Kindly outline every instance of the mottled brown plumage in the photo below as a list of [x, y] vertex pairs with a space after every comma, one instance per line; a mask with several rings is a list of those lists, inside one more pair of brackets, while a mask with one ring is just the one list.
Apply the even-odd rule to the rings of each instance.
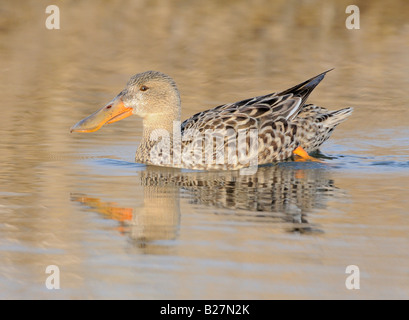
[[[180, 114], [181, 106], [179, 92], [173, 79], [161, 72], [149, 71], [132, 76], [125, 89], [110, 104], [99, 111], [101, 112], [119, 101], [122, 107], [143, 118], [144, 131], [142, 141], [136, 152], [136, 161], [142, 163], [191, 169], [210, 170], [224, 170], [239, 169], [255, 163], [250, 160], [256, 158], [259, 165], [285, 160], [292, 157], [294, 150], [300, 146], [308, 152], [316, 151], [330, 136], [335, 127], [351, 114], [353, 108], [347, 108], [336, 111], [331, 111], [305, 102], [312, 91], [324, 77], [327, 71], [287, 90], [220, 106], [199, 113], [180, 123]], [[92, 115], [73, 126], [72, 131], [87, 131], [86, 126], [91, 127]], [[112, 116], [103, 123], [115, 122], [118, 116]]]

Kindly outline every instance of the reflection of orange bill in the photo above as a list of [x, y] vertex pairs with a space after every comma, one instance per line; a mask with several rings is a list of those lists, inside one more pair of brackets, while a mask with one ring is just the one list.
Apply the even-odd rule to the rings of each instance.
[[125, 208], [117, 207], [117, 203], [113, 202], [102, 202], [101, 199], [82, 196], [74, 198], [74, 200], [79, 202], [94, 209], [99, 213], [104, 215], [111, 219], [118, 221], [127, 221], [132, 220], [133, 214], [133, 208]]
[[303, 179], [305, 178], [305, 174], [303, 170], [296, 170], [295, 174], [295, 178], [298, 179]]
[[112, 211], [111, 213], [112, 219], [119, 221], [123, 221], [132, 220], [133, 210], [132, 208], [116, 208], [112, 207], [111, 209]]

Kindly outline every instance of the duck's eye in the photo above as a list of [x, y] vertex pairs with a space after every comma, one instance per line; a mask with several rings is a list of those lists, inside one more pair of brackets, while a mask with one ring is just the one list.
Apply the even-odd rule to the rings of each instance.
[[145, 91], [149, 89], [147, 86], [143, 85], [140, 87], [141, 92], [142, 91]]

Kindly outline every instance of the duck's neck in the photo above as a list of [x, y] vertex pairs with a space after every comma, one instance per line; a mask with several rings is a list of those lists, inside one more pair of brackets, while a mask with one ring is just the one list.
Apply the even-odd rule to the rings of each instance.
[[179, 126], [177, 130], [180, 130], [180, 112], [172, 113], [174, 114], [147, 117], [143, 119], [143, 135], [142, 140], [136, 152], [135, 162], [149, 164], [156, 164], [158, 155], [159, 149], [166, 149], [163, 147], [165, 143], [169, 145], [170, 153], [172, 153], [174, 134], [174, 123]]

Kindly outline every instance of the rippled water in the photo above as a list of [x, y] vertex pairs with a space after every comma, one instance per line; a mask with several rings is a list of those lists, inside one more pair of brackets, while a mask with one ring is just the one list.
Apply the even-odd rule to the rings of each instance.
[[[33, 299], [112, 298], [159, 299], [386, 298], [409, 298], [408, 184], [409, 172], [409, 99], [407, 94], [409, 69], [407, 1], [388, 2], [387, 9], [382, 1], [356, 2], [361, 10], [361, 30], [345, 29], [347, 1], [257, 1], [250, 7], [246, 1], [208, 1], [204, 4], [186, 1], [123, 1], [117, 4], [94, 1], [60, 3], [61, 30], [46, 30], [45, 23], [47, 1], [26, 1], [24, 6], [5, 0], [0, 10], [0, 89], [2, 122], [0, 130], [0, 297]], [[352, 105], [356, 109], [350, 119], [338, 127], [319, 155], [324, 164], [287, 162], [260, 168], [255, 175], [242, 176], [237, 172], [198, 172], [150, 167], [134, 163], [134, 155], [141, 136], [141, 120], [127, 119], [90, 134], [69, 134], [71, 125], [107, 103], [119, 92], [132, 74], [152, 69], [167, 73], [175, 79], [181, 92], [184, 118], [213, 106], [287, 88], [335, 66], [310, 97], [310, 101], [333, 109]], [[360, 270], [360, 290], [348, 290], [345, 285], [347, 265], [357, 265]], [[60, 267], [60, 290], [48, 290], [45, 285], [47, 265]]]

